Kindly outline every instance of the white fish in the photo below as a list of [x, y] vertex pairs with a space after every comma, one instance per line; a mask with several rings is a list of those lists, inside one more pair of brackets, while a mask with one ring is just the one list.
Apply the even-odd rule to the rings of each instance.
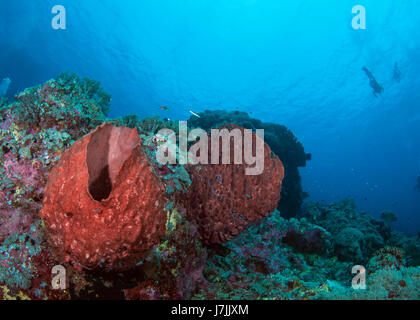
[[189, 112], [195, 116], [199, 118], [201, 117], [196, 113], [191, 110]]
[[0, 83], [0, 97], [3, 96], [5, 96], [7, 92], [9, 86], [11, 82], [12, 81], [8, 78], [4, 78]]

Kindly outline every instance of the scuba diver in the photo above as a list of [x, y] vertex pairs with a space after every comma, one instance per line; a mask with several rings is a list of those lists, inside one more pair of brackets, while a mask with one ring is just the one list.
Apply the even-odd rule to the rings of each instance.
[[418, 175], [417, 178], [417, 185], [413, 188], [416, 190], [419, 192], [420, 192], [420, 175]]
[[379, 84], [371, 72], [365, 66], [361, 69], [365, 72], [369, 79], [370, 85], [372, 87], [374, 96], [376, 97], [384, 91], [383, 87]]
[[399, 83], [401, 81], [402, 75], [401, 71], [399, 69], [398, 64], [396, 61], [394, 65], [393, 76], [393, 80], [394, 80]]

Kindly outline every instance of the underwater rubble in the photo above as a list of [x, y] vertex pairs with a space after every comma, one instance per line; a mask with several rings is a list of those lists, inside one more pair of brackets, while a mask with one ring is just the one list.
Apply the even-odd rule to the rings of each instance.
[[[193, 167], [158, 163], [156, 159], [157, 148], [161, 142], [154, 135], [162, 128], [176, 128], [177, 123], [153, 117], [142, 120], [131, 114], [119, 119], [107, 119], [111, 99], [96, 80], [82, 79], [73, 74], [63, 73], [55, 79], [17, 94], [14, 101], [0, 100], [0, 299], [66, 300], [71, 299], [361, 299], [420, 299], [420, 238], [396, 232], [389, 224], [396, 219], [392, 212], [384, 212], [382, 222], [358, 211], [353, 200], [347, 199], [327, 205], [316, 203], [305, 203], [298, 170], [308, 159], [303, 147], [286, 127], [262, 122], [239, 112], [207, 111], [192, 119], [190, 125], [208, 130], [230, 123], [243, 128], [264, 128], [265, 132], [268, 174], [259, 180], [246, 179], [242, 169], [231, 171], [222, 165]], [[365, 265], [367, 273], [366, 290], [356, 290], [351, 287], [353, 265]], [[51, 269], [58, 264], [64, 265], [67, 273], [66, 289], [53, 289]], [[256, 195], [232, 189], [226, 198], [219, 197], [234, 180], [252, 185]], [[243, 212], [244, 220], [238, 224], [232, 213], [223, 215], [224, 209], [231, 207]], [[111, 161], [104, 156], [104, 149], [123, 148], [115, 153], [124, 156]]]

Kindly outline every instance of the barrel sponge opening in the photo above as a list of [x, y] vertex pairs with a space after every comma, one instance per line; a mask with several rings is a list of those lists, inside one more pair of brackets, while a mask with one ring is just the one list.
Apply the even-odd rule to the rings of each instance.
[[140, 141], [138, 134], [133, 129], [114, 127], [110, 124], [106, 124], [93, 133], [87, 148], [86, 163], [87, 163], [89, 178], [89, 192], [94, 200], [101, 201], [109, 197], [113, 189], [113, 185], [122, 166], [131, 154], [133, 149], [137, 146]]

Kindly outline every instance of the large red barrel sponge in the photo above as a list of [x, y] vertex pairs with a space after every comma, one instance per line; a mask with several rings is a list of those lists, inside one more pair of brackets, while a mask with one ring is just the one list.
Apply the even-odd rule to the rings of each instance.
[[[233, 164], [234, 146], [233, 139], [230, 139], [230, 148], [231, 164], [200, 164], [187, 166], [192, 182], [189, 197], [189, 205], [188, 216], [197, 226], [201, 237], [206, 244], [221, 244], [233, 238], [246, 229], [253, 223], [273, 212], [278, 203], [284, 174], [284, 167], [279, 158], [272, 153], [268, 145], [264, 143], [264, 169], [260, 175], [247, 175], [245, 169], [255, 167], [251, 164]], [[234, 129], [240, 129], [243, 135], [245, 129], [235, 125], [226, 125], [220, 129], [228, 129], [230, 133]], [[260, 139], [256, 134], [252, 132], [253, 150], [253, 155], [256, 156], [256, 139]], [[222, 153], [222, 139], [219, 139], [219, 152]], [[244, 144], [242, 144], [242, 159], [244, 159]], [[211, 160], [211, 147], [208, 154]], [[209, 146], [211, 144], [209, 136]]]
[[56, 167], [49, 174], [41, 216], [44, 220], [48, 237], [57, 259], [63, 262], [70, 262], [89, 269], [101, 268], [105, 269], [124, 270], [132, 267], [140, 260], [158, 243], [165, 232], [166, 219], [164, 189], [142, 149], [142, 141], [135, 129], [113, 127], [111, 124], [104, 124], [74, 143], [72, 147], [65, 151]]

